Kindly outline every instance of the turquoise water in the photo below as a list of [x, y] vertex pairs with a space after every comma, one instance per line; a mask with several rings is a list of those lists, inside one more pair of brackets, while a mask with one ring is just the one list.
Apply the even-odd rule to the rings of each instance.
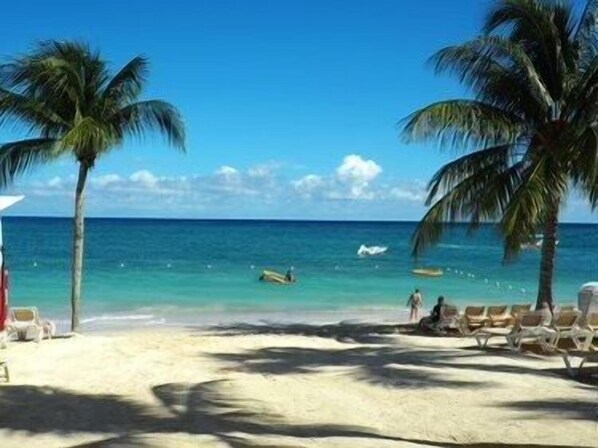
[[[443, 267], [447, 273], [440, 279], [418, 278], [411, 275], [410, 239], [415, 223], [142, 220], [138, 219], [88, 219], [84, 289], [84, 316], [87, 323], [135, 318], [150, 323], [192, 322], [210, 316], [277, 316], [291, 319], [312, 313], [336, 313], [357, 318], [375, 313], [387, 316], [403, 315], [406, 298], [414, 287], [422, 289], [429, 305], [438, 294], [444, 294], [452, 303], [533, 302], [535, 298], [539, 253], [533, 250], [524, 252], [518, 262], [506, 266], [501, 263], [502, 248], [492, 227], [485, 227], [473, 238], [466, 236], [464, 228], [457, 226], [445, 240], [422, 259], [421, 265]], [[16, 305], [38, 305], [46, 315], [63, 322], [68, 319], [70, 272], [71, 220], [54, 218], [4, 218], [6, 251], [12, 278], [12, 303]], [[558, 250], [556, 296], [560, 302], [573, 302], [580, 284], [598, 278], [598, 225], [562, 225]], [[293, 265], [300, 282], [291, 286], [264, 284], [257, 280], [262, 269], [270, 268], [283, 271]], [[389, 246], [387, 254], [374, 258], [360, 258], [355, 254], [360, 244]]]

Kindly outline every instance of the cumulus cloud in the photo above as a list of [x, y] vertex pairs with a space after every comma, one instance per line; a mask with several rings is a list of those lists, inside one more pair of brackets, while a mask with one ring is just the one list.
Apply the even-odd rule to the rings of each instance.
[[141, 170], [132, 174], [129, 178], [132, 182], [137, 183], [148, 188], [154, 188], [158, 183], [159, 179], [155, 176], [148, 170]]
[[[308, 199], [318, 198], [323, 200], [346, 201], [352, 200], [365, 201], [398, 199], [397, 195], [390, 194], [389, 187], [375, 184], [377, 180], [383, 171], [382, 167], [373, 160], [364, 158], [360, 155], [352, 154], [345, 157], [331, 175], [309, 174], [291, 183], [295, 190], [302, 198]], [[399, 199], [407, 199], [415, 200], [414, 195], [410, 198], [404, 197]]]
[[296, 192], [301, 196], [305, 198], [311, 198], [313, 194], [325, 187], [326, 181], [320, 176], [312, 174], [307, 175], [300, 179], [292, 182], [292, 184]]
[[[327, 173], [311, 173], [299, 178], [292, 179], [280, 172], [281, 165], [269, 162], [242, 169], [229, 165], [222, 165], [210, 174], [190, 174], [183, 176], [164, 176], [144, 168], [130, 173], [109, 173], [90, 176], [88, 188], [89, 209], [91, 213], [119, 214], [196, 216], [200, 213], [210, 216], [248, 216], [240, 210], [258, 211], [261, 216], [281, 216], [281, 212], [291, 200], [294, 204], [293, 213], [302, 213], [298, 217], [318, 217], [317, 210], [321, 210], [320, 215], [329, 217], [339, 213], [339, 218], [360, 210], [360, 218], [369, 209], [376, 210], [381, 213], [385, 210], [400, 210], [392, 204], [403, 204], [409, 207], [421, 207], [425, 196], [425, 185], [420, 182], [399, 182], [382, 178], [383, 168], [375, 161], [353, 153], [341, 159], [338, 165]], [[65, 210], [70, 210], [76, 179], [73, 175], [65, 178], [56, 177], [30, 184], [21, 191], [33, 198], [55, 198]], [[343, 202], [354, 202], [353, 206], [348, 208], [343, 206]]]
[[106, 175], [100, 176], [91, 179], [91, 182], [101, 187], [105, 187], [111, 184], [119, 183], [123, 180], [120, 175], [114, 174], [108, 174]]
[[238, 170], [230, 166], [222, 166], [215, 171], [215, 174], [218, 176], [230, 177], [235, 176], [239, 174]]

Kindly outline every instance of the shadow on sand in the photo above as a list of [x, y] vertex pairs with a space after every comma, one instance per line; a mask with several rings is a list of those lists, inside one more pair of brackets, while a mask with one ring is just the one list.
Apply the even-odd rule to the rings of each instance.
[[[301, 441], [307, 442], [311, 445], [319, 440], [324, 447], [327, 437], [359, 438], [375, 447], [379, 441], [407, 442], [424, 446], [456, 448], [501, 448], [505, 447], [532, 448], [549, 448], [545, 445], [523, 444], [519, 445], [482, 443], [465, 444], [386, 436], [362, 428], [342, 425], [293, 425], [285, 422], [279, 415], [251, 412], [252, 403], [230, 399], [226, 393], [226, 381], [212, 381], [198, 384], [165, 384], [155, 387], [152, 392], [162, 405], [155, 410], [112, 395], [97, 396], [76, 394], [61, 389], [26, 386], [9, 386], [0, 388], [0, 418], [4, 429], [27, 431], [34, 434], [51, 433], [80, 433], [107, 434], [106, 438], [102, 441], [76, 445], [80, 448], [108, 448], [157, 447], [151, 440], [151, 434], [163, 434], [184, 433], [192, 435], [210, 435], [223, 444], [232, 448], [255, 448], [304, 446]], [[298, 440], [301, 445], [275, 444], [259, 444], [250, 439], [256, 436], [283, 436]], [[551, 448], [573, 448], [565, 446], [550, 445]]]

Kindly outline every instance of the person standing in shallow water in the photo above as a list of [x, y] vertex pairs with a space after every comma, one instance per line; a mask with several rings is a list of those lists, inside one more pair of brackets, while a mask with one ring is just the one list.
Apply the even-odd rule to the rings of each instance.
[[411, 294], [408, 300], [407, 305], [410, 309], [410, 317], [409, 315], [410, 322], [418, 322], [421, 318], [421, 310], [423, 306], [423, 297], [419, 289], [415, 289], [415, 292]]

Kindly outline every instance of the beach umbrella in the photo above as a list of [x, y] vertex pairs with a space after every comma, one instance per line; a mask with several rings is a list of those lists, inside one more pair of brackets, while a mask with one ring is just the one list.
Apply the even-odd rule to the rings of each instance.
[[[5, 263], [4, 246], [2, 232], [2, 226], [1, 215], [0, 217], [0, 332], [4, 331], [6, 322], [8, 315], [8, 295], [9, 291], [8, 286], [8, 274]], [[0, 212], [1, 212], [23, 199], [25, 196], [0, 196]]]

